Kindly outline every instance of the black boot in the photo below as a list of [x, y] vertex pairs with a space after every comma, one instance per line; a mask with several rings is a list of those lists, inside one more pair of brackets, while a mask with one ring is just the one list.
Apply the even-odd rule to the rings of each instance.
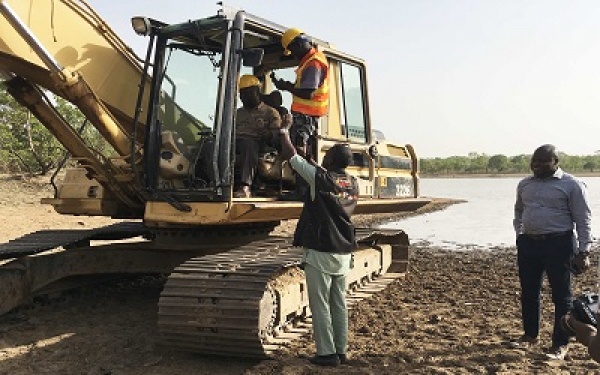
[[332, 355], [327, 355], [321, 356], [317, 355], [309, 359], [309, 361], [313, 364], [321, 366], [327, 366], [334, 367], [339, 365], [340, 361], [337, 354], [330, 354]]

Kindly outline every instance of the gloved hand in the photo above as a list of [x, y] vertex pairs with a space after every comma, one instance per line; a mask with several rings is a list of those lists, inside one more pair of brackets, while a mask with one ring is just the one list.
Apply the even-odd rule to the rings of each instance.
[[574, 275], [578, 275], [584, 273], [588, 268], [589, 270], [590, 264], [589, 253], [579, 253], [573, 258], [572, 263], [572, 272]]
[[290, 91], [293, 87], [293, 85], [291, 82], [283, 80], [284, 79], [273, 79], [273, 82], [275, 86], [278, 90]]

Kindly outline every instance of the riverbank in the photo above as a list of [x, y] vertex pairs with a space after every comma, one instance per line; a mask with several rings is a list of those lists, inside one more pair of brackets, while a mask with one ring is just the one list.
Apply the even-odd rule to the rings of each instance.
[[[341, 366], [335, 369], [323, 369], [310, 365], [306, 358], [315, 352], [310, 336], [298, 341], [272, 359], [264, 361], [206, 357], [173, 351], [157, 345], [156, 308], [164, 277], [144, 277], [77, 289], [54, 299], [39, 300], [0, 317], [0, 374], [257, 374], [531, 374], [580, 374], [600, 372], [600, 367], [589, 359], [582, 345], [574, 344], [565, 361], [546, 362], [540, 353], [550, 340], [551, 305], [548, 287], [544, 289], [543, 327], [538, 348], [516, 350], [507, 348], [505, 342], [520, 334], [518, 291], [514, 248], [488, 248], [476, 251], [452, 251], [420, 243], [412, 247], [410, 273], [404, 278], [396, 280], [383, 291], [359, 303], [350, 313], [350, 366]], [[103, 218], [60, 216], [49, 207], [39, 205], [39, 199], [52, 194], [52, 189], [43, 183], [0, 180], [0, 217], [5, 218], [0, 230], [0, 242], [35, 230], [54, 228], [89, 228], [108, 224], [110, 220]], [[353, 218], [359, 226], [400, 219], [403, 215], [362, 215]], [[576, 291], [595, 286], [595, 272], [591, 271], [576, 280]], [[442, 209], [453, 203], [439, 201], [412, 214]], [[288, 221], [275, 230], [280, 234], [290, 234], [295, 222]]]
[[[349, 352], [352, 357], [351, 366], [341, 366], [333, 370], [316, 369], [300, 357], [313, 355], [314, 347], [309, 338], [296, 343], [274, 360], [262, 362], [244, 374], [495, 374], [585, 374], [600, 373], [600, 366], [590, 360], [584, 347], [576, 343], [571, 344], [571, 350], [564, 361], [546, 361], [542, 351], [550, 346], [552, 314], [551, 297], [546, 285], [543, 294], [543, 321], [539, 344], [535, 347], [515, 350], [507, 346], [507, 342], [521, 334], [520, 326], [519, 291], [514, 248], [493, 248], [483, 251], [450, 251], [425, 245], [413, 248], [410, 274], [404, 279], [397, 280], [383, 292], [361, 303], [350, 314], [350, 339]], [[591, 271], [574, 282], [579, 293], [583, 287], [595, 285], [595, 272]]]
[[[463, 173], [453, 174], [429, 174], [420, 172], [419, 176], [422, 178], [521, 178], [531, 175], [524, 173], [469, 173], [461, 174]], [[598, 172], [582, 172], [570, 173], [578, 177], [600, 177], [600, 171]]]

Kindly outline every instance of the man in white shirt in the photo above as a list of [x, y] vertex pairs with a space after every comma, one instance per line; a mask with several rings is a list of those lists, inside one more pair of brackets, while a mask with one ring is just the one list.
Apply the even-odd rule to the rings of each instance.
[[356, 249], [354, 230], [350, 217], [356, 205], [358, 194], [358, 184], [354, 177], [346, 173], [345, 168], [352, 162], [352, 152], [346, 144], [336, 144], [327, 151], [322, 162], [322, 167], [308, 161], [298, 154], [291, 142], [287, 129], [280, 129], [283, 158], [290, 160], [292, 168], [308, 183], [309, 191], [304, 198], [304, 207], [294, 235], [294, 245], [304, 247], [304, 265], [313, 324], [313, 334], [318, 354], [310, 360], [313, 364], [325, 366], [335, 366], [346, 361], [348, 326], [348, 315], [345, 297], [346, 275], [352, 264], [352, 251]]

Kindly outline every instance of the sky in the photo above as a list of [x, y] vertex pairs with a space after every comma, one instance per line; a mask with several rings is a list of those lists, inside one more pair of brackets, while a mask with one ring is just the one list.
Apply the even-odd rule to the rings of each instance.
[[[367, 64], [368, 84], [372, 126], [383, 131], [389, 141], [413, 145], [419, 157], [465, 156], [471, 153], [512, 155], [529, 154], [541, 144], [550, 143], [569, 155], [590, 155], [599, 150], [600, 96], [600, 0], [386, 0], [382, 1], [342, 0], [292, 2], [279, 0], [235, 0], [227, 4], [288, 27], [298, 27], [313, 36], [331, 43], [341, 51], [364, 59]], [[88, 2], [138, 55], [144, 56], [146, 40], [133, 32], [130, 25], [131, 16], [148, 16], [171, 24], [214, 15], [219, 8], [215, 1], [201, 0], [88, 0]]]

